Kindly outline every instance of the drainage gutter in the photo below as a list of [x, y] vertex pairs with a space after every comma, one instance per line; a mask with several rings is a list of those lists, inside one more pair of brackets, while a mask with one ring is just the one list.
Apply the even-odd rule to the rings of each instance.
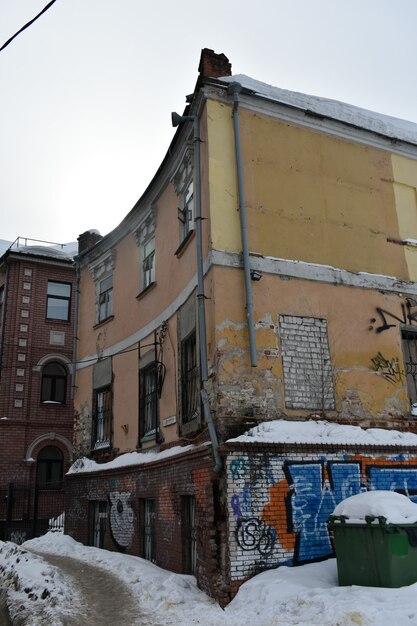
[[235, 145], [236, 164], [238, 184], [240, 222], [241, 227], [242, 249], [246, 302], [246, 310], [249, 338], [250, 360], [252, 368], [257, 366], [256, 345], [253, 316], [253, 297], [250, 270], [250, 263], [248, 239], [247, 226], [247, 219], [245, 201], [245, 195], [242, 153], [239, 119], [239, 95], [242, 91], [242, 87], [240, 83], [234, 82], [229, 85], [228, 92], [233, 95], [233, 121]]

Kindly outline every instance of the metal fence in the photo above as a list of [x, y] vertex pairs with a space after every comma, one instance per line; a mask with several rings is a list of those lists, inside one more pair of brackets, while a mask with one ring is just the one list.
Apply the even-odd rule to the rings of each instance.
[[64, 527], [64, 492], [62, 482], [55, 484], [49, 483], [47, 489], [39, 485], [12, 483], [0, 486], [0, 539], [4, 541], [11, 541], [20, 544], [31, 538], [41, 536], [50, 530], [62, 532]]

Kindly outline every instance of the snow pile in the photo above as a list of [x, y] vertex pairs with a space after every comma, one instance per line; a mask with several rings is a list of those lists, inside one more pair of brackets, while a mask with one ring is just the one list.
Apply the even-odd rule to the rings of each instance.
[[410, 143], [417, 144], [417, 124], [412, 122], [368, 110], [352, 105], [331, 99], [295, 92], [272, 86], [244, 75], [224, 76], [220, 80], [228, 83], [236, 82], [255, 93], [277, 102], [311, 112], [392, 138], [399, 139]]
[[352, 496], [344, 500], [337, 505], [333, 513], [334, 516], [347, 516], [349, 522], [365, 522], [367, 516], [386, 518], [387, 523], [394, 524], [413, 524], [417, 522], [417, 504], [411, 501], [407, 496], [392, 491], [376, 490], [362, 493]]
[[0, 596], [0, 605], [6, 606], [9, 613], [13, 618], [13, 623], [29, 626], [39, 626], [39, 624], [61, 624], [60, 619], [73, 615], [74, 607], [79, 601], [78, 595], [58, 569], [46, 563], [43, 559], [12, 543], [0, 541]]
[[67, 474], [96, 472], [132, 466], [140, 465], [178, 455], [188, 451], [195, 447], [191, 444], [187, 446], [176, 446], [160, 452], [156, 452], [152, 451], [140, 453], [136, 452], [125, 453], [106, 463], [98, 463], [91, 459], [84, 457], [77, 460], [68, 470]]
[[[162, 569], [142, 558], [85, 546], [77, 542], [67, 535], [63, 535], [56, 533], [49, 533], [42, 537], [28, 541], [24, 544], [24, 548], [33, 549], [42, 553], [58, 554], [85, 561], [111, 572], [123, 581], [131, 590], [136, 597], [144, 612], [148, 614], [163, 613], [163, 624], [200, 624], [201, 612], [209, 610], [213, 612], [213, 620], [206, 623], [210, 625], [218, 625], [222, 615], [222, 611], [215, 601], [209, 598], [197, 588], [196, 581], [193, 576], [176, 574]], [[168, 614], [171, 621], [165, 621]]]
[[364, 429], [358, 426], [342, 425], [321, 420], [292, 421], [288, 420], [275, 420], [261, 423], [237, 438], [229, 439], [228, 442], [260, 442], [300, 444], [347, 445], [392, 446], [417, 446], [417, 434], [377, 428]]
[[[13, 623], [34, 626], [41, 624], [63, 625], [77, 622], [79, 602], [70, 583], [63, 580], [48, 564], [29, 552], [30, 548], [40, 552], [71, 557], [106, 570], [121, 579], [134, 596], [141, 610], [138, 616], [138, 623], [172, 626], [239, 626], [246, 624], [253, 626], [336, 626], [354, 626], [360, 624], [367, 626], [417, 625], [417, 584], [397, 589], [384, 589], [368, 587], [338, 587], [336, 559], [295, 567], [281, 567], [259, 574], [244, 584], [235, 598], [224, 611], [212, 600], [196, 588], [194, 577], [176, 574], [163, 570], [140, 558], [81, 545], [63, 534], [50, 533], [45, 536], [25, 543], [23, 547], [0, 542], [0, 587], [5, 589]], [[15, 587], [20, 587], [20, 597], [14, 599]], [[65, 619], [69, 606], [73, 621]], [[51, 594], [42, 599], [44, 588]], [[59, 605], [52, 604], [59, 597]], [[81, 589], [83, 574], [80, 570]]]

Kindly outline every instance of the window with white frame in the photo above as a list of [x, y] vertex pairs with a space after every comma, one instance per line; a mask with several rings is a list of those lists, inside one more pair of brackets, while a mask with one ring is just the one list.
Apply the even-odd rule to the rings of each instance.
[[148, 287], [155, 282], [156, 278], [155, 265], [156, 248], [155, 247], [155, 212], [153, 206], [142, 215], [138, 225], [135, 230], [135, 234], [140, 256], [140, 291], [144, 291]]
[[142, 262], [142, 289], [146, 289], [150, 285], [155, 282], [155, 237], [152, 237], [143, 243], [141, 248]]
[[115, 250], [109, 250], [101, 257], [89, 266], [95, 284], [96, 294], [96, 314], [95, 323], [100, 323], [113, 317], [113, 273], [115, 265]]
[[190, 147], [186, 153], [182, 162], [173, 180], [177, 196], [179, 201], [178, 212], [180, 243], [184, 240], [194, 228], [194, 193], [193, 170], [193, 152]]
[[99, 285], [99, 313], [98, 320], [99, 322], [103, 321], [108, 318], [113, 314], [113, 274], [100, 280]]

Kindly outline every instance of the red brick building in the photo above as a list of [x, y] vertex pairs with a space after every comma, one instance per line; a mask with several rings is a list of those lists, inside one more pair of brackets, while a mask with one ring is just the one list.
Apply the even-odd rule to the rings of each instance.
[[75, 271], [72, 256], [64, 251], [50, 246], [18, 246], [14, 244], [0, 259], [0, 538], [22, 540], [33, 534], [43, 533], [46, 521], [63, 513], [62, 477], [72, 461], [73, 404], [71, 397], [71, 382], [73, 335], [75, 304]]

